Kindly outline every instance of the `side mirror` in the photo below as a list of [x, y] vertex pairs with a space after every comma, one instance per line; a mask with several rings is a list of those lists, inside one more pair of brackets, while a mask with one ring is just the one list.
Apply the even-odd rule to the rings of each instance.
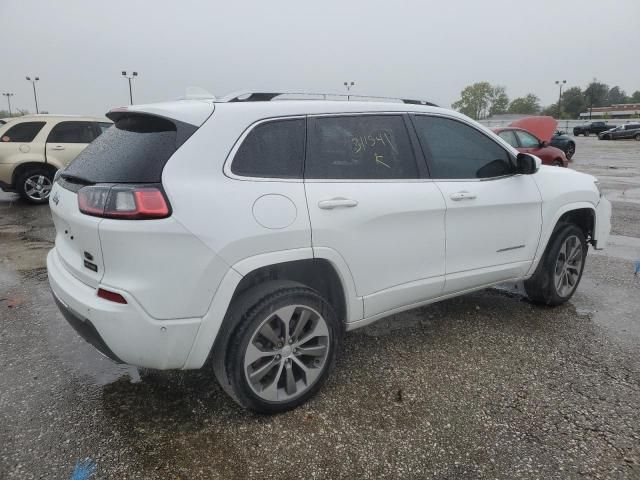
[[544, 148], [548, 146], [549, 146], [549, 142], [547, 141], [541, 141], [540, 144], [540, 148]]
[[519, 153], [517, 157], [517, 173], [526, 175], [533, 174], [537, 172], [541, 162], [534, 156], [529, 154], [523, 153]]

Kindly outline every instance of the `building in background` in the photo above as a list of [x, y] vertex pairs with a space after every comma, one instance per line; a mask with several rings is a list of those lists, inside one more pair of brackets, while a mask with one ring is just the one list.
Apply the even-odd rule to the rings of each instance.
[[589, 109], [585, 112], [580, 113], [580, 118], [583, 119], [635, 119], [640, 118], [640, 103], [634, 103], [632, 104], [614, 104], [610, 106], [602, 107], [594, 107]]

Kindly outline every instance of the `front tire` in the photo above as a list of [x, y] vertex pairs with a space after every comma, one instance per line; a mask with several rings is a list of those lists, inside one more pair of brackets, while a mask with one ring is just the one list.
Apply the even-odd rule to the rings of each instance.
[[634, 138], [636, 141], [640, 141], [640, 133], [639, 133], [635, 135]]
[[25, 200], [33, 204], [43, 204], [48, 202], [49, 197], [53, 184], [53, 172], [45, 168], [37, 167], [29, 169], [20, 175], [17, 180], [16, 189], [17, 193]]
[[583, 232], [576, 226], [572, 224], [564, 224], [557, 227], [556, 231], [551, 238], [544, 255], [533, 276], [524, 282], [525, 290], [530, 300], [535, 303], [551, 306], [561, 305], [569, 300], [576, 290], [582, 276], [588, 247]]
[[250, 305], [237, 305], [244, 309], [241, 319], [230, 337], [224, 363], [224, 372], [233, 397], [241, 406], [260, 413], [279, 413], [295, 408], [316, 394], [333, 368], [342, 337], [342, 326], [330, 304], [314, 290], [292, 281], [274, 288], [266, 284], [257, 288], [262, 290], [252, 297], [259, 299]]
[[571, 142], [569, 144], [565, 153], [568, 160], [571, 160], [575, 153], [575, 143]]

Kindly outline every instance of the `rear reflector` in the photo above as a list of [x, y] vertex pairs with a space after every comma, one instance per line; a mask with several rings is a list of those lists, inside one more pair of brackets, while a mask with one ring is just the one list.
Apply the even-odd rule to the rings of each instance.
[[117, 293], [113, 292], [100, 288], [99, 288], [97, 293], [99, 297], [117, 303], [123, 304], [127, 304], [126, 299], [121, 295]]
[[137, 220], [167, 218], [170, 213], [169, 205], [163, 192], [157, 185], [140, 185], [136, 186], [124, 185], [107, 186], [103, 185], [82, 187], [78, 192], [78, 202], [80, 211], [88, 215], [107, 218]]

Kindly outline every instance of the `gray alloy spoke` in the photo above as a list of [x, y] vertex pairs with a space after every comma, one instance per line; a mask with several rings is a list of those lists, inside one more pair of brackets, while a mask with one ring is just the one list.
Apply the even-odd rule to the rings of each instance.
[[289, 359], [285, 364], [286, 385], [285, 390], [288, 395], [294, 395], [297, 389], [293, 371], [292, 364]]
[[249, 374], [249, 379], [253, 385], [254, 384], [260, 382], [272, 369], [272, 368], [280, 363], [275, 356], [273, 359], [261, 367], [260, 367]]
[[276, 352], [272, 351], [264, 351], [260, 349], [254, 344], [250, 343], [247, 348], [245, 356], [245, 366], [249, 366], [250, 364], [254, 363], [262, 358], [276, 356]]
[[302, 346], [297, 348], [296, 355], [322, 356], [326, 353], [326, 346], [321, 344], [320, 345], [310, 346], [305, 346], [307, 347]]
[[304, 372], [305, 380], [305, 385], [308, 386], [312, 384], [316, 380], [320, 373], [321, 373], [322, 369], [320, 368], [309, 367], [302, 362], [299, 358], [294, 357], [294, 361], [299, 368]]
[[279, 318], [282, 323], [284, 327], [284, 340], [287, 341], [290, 339], [289, 332], [291, 320], [296, 310], [296, 306], [289, 306], [282, 308], [275, 312], [275, 315]]
[[291, 305], [279, 309], [272, 313], [256, 328], [247, 345], [244, 355], [244, 366], [247, 383], [255, 395], [267, 401], [287, 401], [304, 393], [319, 377], [324, 370], [329, 352], [329, 331], [325, 320], [317, 311], [302, 305]]
[[316, 337], [323, 336], [328, 337], [328, 330], [326, 324], [324, 320], [320, 321], [321, 317], [319, 317], [318, 321], [316, 321], [311, 330], [305, 334], [303, 338], [299, 339], [298, 343], [301, 345]]
[[300, 336], [304, 328], [312, 316], [312, 311], [304, 309], [300, 314], [296, 325], [294, 330], [292, 334], [291, 333], [292, 338], [296, 339], [300, 338]]
[[278, 332], [275, 331], [271, 324], [268, 321], [262, 328], [259, 333], [272, 343], [275, 346], [284, 341], [284, 339], [279, 336]]
[[578, 254], [579, 256], [581, 253], [581, 245], [578, 243], [573, 249], [567, 261], [570, 262], [571, 262], [578, 258]]
[[278, 399], [278, 384], [282, 374], [284, 363], [280, 362], [278, 369], [274, 378], [271, 382], [266, 385], [263, 385], [261, 391], [256, 391], [254, 384], [252, 387], [263, 399], [274, 401]]

